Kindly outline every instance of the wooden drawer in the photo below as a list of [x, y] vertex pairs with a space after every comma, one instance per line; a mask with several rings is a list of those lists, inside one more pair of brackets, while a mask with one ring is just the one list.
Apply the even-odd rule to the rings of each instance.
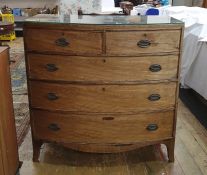
[[154, 113], [134, 115], [72, 115], [50, 112], [36, 110], [32, 110], [32, 117], [33, 133], [37, 139], [42, 139], [51, 141], [69, 143], [73, 142], [82, 143], [129, 143], [145, 141], [162, 140], [160, 139], [172, 138], [173, 125], [174, 111], [165, 112], [159, 113]]
[[81, 55], [83, 54], [98, 55], [102, 53], [102, 33], [100, 32], [92, 32], [94, 31], [88, 32], [69, 31], [51, 30], [45, 30], [39, 29], [37, 30], [33, 29], [29, 29], [24, 32], [27, 52], [28, 51], [49, 52], [56, 52], [64, 54]]
[[43, 55], [37, 54], [28, 54], [29, 74], [29, 78], [33, 79], [46, 80], [56, 80], [77, 82], [81, 81], [88, 82], [97, 82], [103, 83], [112, 82], [133, 82], [147, 80], [154, 80], [173, 79], [177, 78], [178, 56], [174, 55], [162, 56], [131, 57], [88, 57], [66, 56]]
[[171, 30], [167, 31], [152, 31], [122, 32], [107, 32], [106, 35], [106, 53], [109, 55], [129, 55], [133, 56], [141, 54], [149, 54], [164, 53], [175, 52], [179, 52], [180, 38], [180, 31], [178, 30], [169, 31]]
[[79, 112], [98, 112], [107, 113], [122, 112], [131, 113], [140, 111], [159, 110], [159, 109], [172, 108], [174, 107], [175, 101], [176, 83], [160, 84], [131, 85], [79, 85], [63, 84], [47, 83], [35, 81], [30, 81], [30, 92], [31, 106], [35, 108], [39, 108], [51, 110], [57, 110]]

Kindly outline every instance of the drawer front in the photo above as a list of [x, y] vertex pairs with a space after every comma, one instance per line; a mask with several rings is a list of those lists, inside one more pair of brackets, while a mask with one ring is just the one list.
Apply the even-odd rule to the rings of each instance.
[[73, 81], [80, 82], [78, 81], [97, 82], [105, 83], [110, 82], [118, 82], [122, 81], [127, 82], [131, 82], [147, 80], [157, 80], [170, 79], [177, 78], [178, 56], [174, 55], [168, 56], [157, 56], [135, 57], [88, 57], [66, 56], [43, 55], [35, 54], [28, 54], [29, 74], [29, 78], [43, 80], [52, 80]]
[[109, 55], [131, 55], [148, 54], [165, 53], [174, 52], [178, 52], [179, 50], [180, 38], [180, 31], [157, 31], [135, 32], [107, 32], [106, 35], [106, 53]]
[[84, 32], [70, 31], [48, 30], [41, 30], [29, 29], [25, 31], [25, 37], [26, 47], [28, 51], [50, 52], [55, 52], [69, 54], [76, 55], [83, 54], [98, 55], [102, 53], [102, 34], [99, 32]]
[[47, 83], [35, 81], [30, 81], [30, 88], [31, 106], [34, 108], [39, 108], [51, 110], [57, 110], [77, 112], [100, 112], [104, 113], [123, 112], [130, 113], [142, 111], [156, 110], [168, 108], [173, 108], [175, 104], [176, 83], [161, 84], [131, 85], [79, 85], [63, 84]]
[[172, 137], [173, 125], [174, 111], [165, 112], [161, 113], [154, 113], [134, 115], [72, 115], [50, 112], [35, 110], [33, 110], [31, 114], [32, 114], [32, 118], [33, 132], [36, 138], [45, 140], [68, 143], [74, 142], [85, 143], [131, 143], [135, 142], [159, 140], [168, 138]]

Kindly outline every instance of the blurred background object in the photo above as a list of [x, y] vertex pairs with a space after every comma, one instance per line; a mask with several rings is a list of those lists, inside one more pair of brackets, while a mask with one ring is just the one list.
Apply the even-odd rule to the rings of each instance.
[[132, 3], [128, 1], [122, 1], [121, 3], [120, 1], [120, 6], [123, 11], [124, 14], [126, 15], [130, 15], [131, 14], [131, 10], [133, 10], [133, 3]]
[[12, 9], [5, 5], [6, 6], [2, 7], [1, 12], [4, 14], [12, 14]]
[[16, 37], [14, 29], [14, 15], [12, 14], [0, 14], [2, 20], [0, 24], [0, 41], [11, 41], [15, 39], [16, 39]]

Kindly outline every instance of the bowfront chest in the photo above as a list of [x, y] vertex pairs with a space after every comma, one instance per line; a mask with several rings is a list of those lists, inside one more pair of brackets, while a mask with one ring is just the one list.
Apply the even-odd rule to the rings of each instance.
[[106, 153], [127, 151], [144, 146], [164, 143], [167, 147], [170, 162], [174, 160], [174, 148], [176, 121], [178, 89], [179, 81], [179, 66], [181, 50], [183, 27], [182, 23], [168, 17], [150, 17], [110, 16], [71, 16], [62, 20], [58, 17], [51, 16], [45, 17], [38, 16], [27, 20], [24, 25], [24, 35], [29, 96], [34, 154], [34, 161], [38, 161], [40, 146], [45, 142], [55, 142], [70, 148], [80, 151]]

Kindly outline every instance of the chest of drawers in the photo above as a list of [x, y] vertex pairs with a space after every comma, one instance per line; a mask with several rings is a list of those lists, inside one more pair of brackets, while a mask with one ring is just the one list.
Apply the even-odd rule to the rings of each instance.
[[[38, 17], [27, 21], [24, 26], [24, 34], [29, 95], [31, 120], [34, 153], [33, 157], [34, 161], [38, 161], [40, 145], [45, 142], [55, 142], [73, 149], [81, 151], [105, 153], [128, 151], [134, 149], [144, 146], [163, 143], [167, 146], [170, 162], [174, 160], [174, 147], [179, 76], [179, 65], [180, 59], [183, 27], [182, 23], [170, 21], [160, 24], [143, 24], [144, 17], [140, 22], [135, 21], [140, 17], [91, 16], [84, 16], [81, 18], [68, 22], [58, 23], [46, 22], [49, 18], [35, 22]], [[113, 20], [123, 20], [123, 24], [111, 24], [103, 23], [103, 20], [109, 20], [109, 18]]]

